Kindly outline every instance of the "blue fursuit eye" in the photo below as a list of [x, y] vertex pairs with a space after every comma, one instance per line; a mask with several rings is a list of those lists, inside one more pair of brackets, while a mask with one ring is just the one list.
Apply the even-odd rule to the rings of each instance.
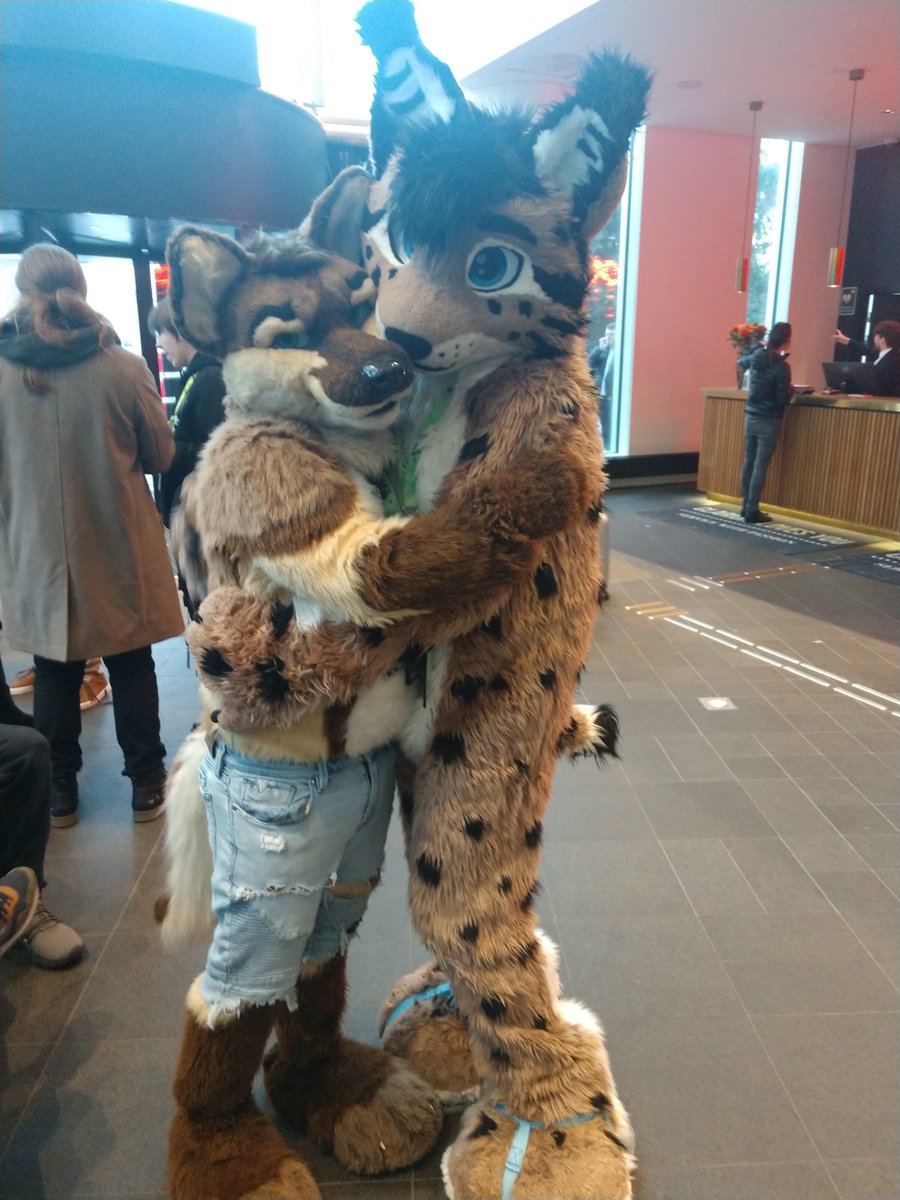
[[515, 250], [499, 245], [482, 246], [474, 254], [468, 264], [466, 279], [470, 287], [481, 292], [491, 292], [506, 289], [516, 282], [520, 275], [525, 261], [525, 256]]
[[396, 261], [401, 264], [407, 264], [413, 257], [413, 245], [392, 219], [388, 227], [388, 239], [391, 252]]

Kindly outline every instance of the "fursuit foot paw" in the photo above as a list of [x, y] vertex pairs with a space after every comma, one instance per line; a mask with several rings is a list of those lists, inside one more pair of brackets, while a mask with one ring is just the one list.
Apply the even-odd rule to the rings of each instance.
[[480, 1100], [464, 1114], [458, 1137], [443, 1155], [442, 1172], [449, 1200], [500, 1200], [501, 1196], [514, 1195], [517, 1200], [628, 1200], [632, 1196], [631, 1177], [634, 1166], [633, 1156], [613, 1130], [613, 1123], [621, 1121], [631, 1130], [623, 1109], [621, 1114], [591, 1113], [554, 1123], [522, 1122]]
[[414, 1072], [433, 1087], [446, 1111], [459, 1110], [473, 1101], [477, 1093], [479, 1076], [473, 1060], [466, 1023], [455, 1004], [449, 984], [437, 963], [432, 962], [399, 979], [382, 1008], [379, 1020], [379, 1029], [385, 1051], [405, 1060]]
[[177, 1112], [170, 1129], [168, 1156], [168, 1181], [172, 1200], [321, 1200], [321, 1194], [305, 1163], [278, 1134], [265, 1117], [255, 1109], [248, 1109], [234, 1116], [214, 1121], [192, 1120], [182, 1109]]
[[265, 1062], [265, 1084], [270, 1099], [279, 1116], [295, 1130], [307, 1136], [321, 1151], [332, 1154], [348, 1169], [359, 1174], [371, 1175], [407, 1167], [427, 1154], [435, 1144], [444, 1119], [437, 1094], [402, 1061], [374, 1048], [343, 1037], [328, 1058], [313, 1066], [295, 1066], [276, 1048]]

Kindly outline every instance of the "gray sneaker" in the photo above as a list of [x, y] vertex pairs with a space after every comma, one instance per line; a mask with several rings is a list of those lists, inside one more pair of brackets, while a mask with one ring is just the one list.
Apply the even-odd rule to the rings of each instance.
[[75, 964], [81, 960], [86, 950], [85, 944], [76, 932], [49, 912], [43, 902], [39, 902], [35, 913], [22, 938], [22, 944], [31, 960], [37, 966], [48, 969], [61, 969]]
[[37, 876], [30, 867], [17, 867], [10, 871], [0, 879], [0, 956], [4, 955], [26, 932], [38, 906], [40, 893]]

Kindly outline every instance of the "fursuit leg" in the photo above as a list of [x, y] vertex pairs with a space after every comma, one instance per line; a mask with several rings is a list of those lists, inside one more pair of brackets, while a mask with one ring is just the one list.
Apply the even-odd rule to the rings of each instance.
[[275, 1006], [245, 1007], [234, 1013], [221, 1013], [211, 1027], [208, 1022], [209, 1010], [195, 982], [188, 995], [188, 1010], [173, 1089], [178, 1107], [169, 1133], [168, 1180], [172, 1200], [321, 1200], [321, 1193], [304, 1162], [279, 1135], [252, 1100], [252, 1086], [275, 1015]]
[[346, 996], [346, 955], [339, 954], [323, 963], [307, 964], [297, 983], [297, 1008], [292, 1012], [280, 1005], [276, 1021], [277, 1046], [266, 1058], [265, 1081], [270, 1100], [281, 1118], [351, 1170], [361, 1174], [375, 1174], [408, 1166], [426, 1154], [434, 1146], [443, 1123], [440, 1102], [432, 1089], [403, 1062], [377, 1049], [344, 1037], [340, 1031]]
[[[495, 789], [485, 788], [483, 778], [459, 772], [451, 789], [444, 765], [423, 768], [412, 816], [409, 852], [411, 913], [420, 934], [447, 971], [458, 1007], [468, 1024], [475, 1064], [484, 1081], [478, 1101], [464, 1115], [460, 1134], [445, 1155], [443, 1167], [448, 1194], [455, 1200], [499, 1200], [512, 1196], [529, 1200], [622, 1200], [630, 1198], [633, 1136], [628, 1116], [618, 1098], [599, 1022], [576, 1002], [561, 1000], [554, 947], [539, 931], [534, 910], [542, 823], [551, 774], [528, 778], [515, 769], [495, 775]], [[442, 788], [430, 771], [445, 771]], [[463, 814], [478, 812], [477, 829]]]

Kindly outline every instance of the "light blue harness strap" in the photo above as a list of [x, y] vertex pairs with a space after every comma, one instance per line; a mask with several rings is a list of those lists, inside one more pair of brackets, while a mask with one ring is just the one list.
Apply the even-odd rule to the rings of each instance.
[[498, 1102], [491, 1107], [517, 1124], [504, 1166], [501, 1196], [501, 1200], [513, 1200], [513, 1190], [516, 1180], [522, 1169], [524, 1158], [531, 1132], [545, 1128], [558, 1129], [587, 1123], [602, 1116], [609, 1124], [609, 1118], [605, 1112], [599, 1111], [587, 1113], [580, 1113], [562, 1120], [549, 1122], [528, 1120], [514, 1116], [503, 1104]]
[[393, 1021], [415, 1004], [425, 1002], [439, 996], [447, 996], [450, 1007], [454, 1006], [454, 1000], [451, 987], [448, 981], [408, 996], [391, 1012], [386, 1021], [384, 1029], [385, 1033]]

